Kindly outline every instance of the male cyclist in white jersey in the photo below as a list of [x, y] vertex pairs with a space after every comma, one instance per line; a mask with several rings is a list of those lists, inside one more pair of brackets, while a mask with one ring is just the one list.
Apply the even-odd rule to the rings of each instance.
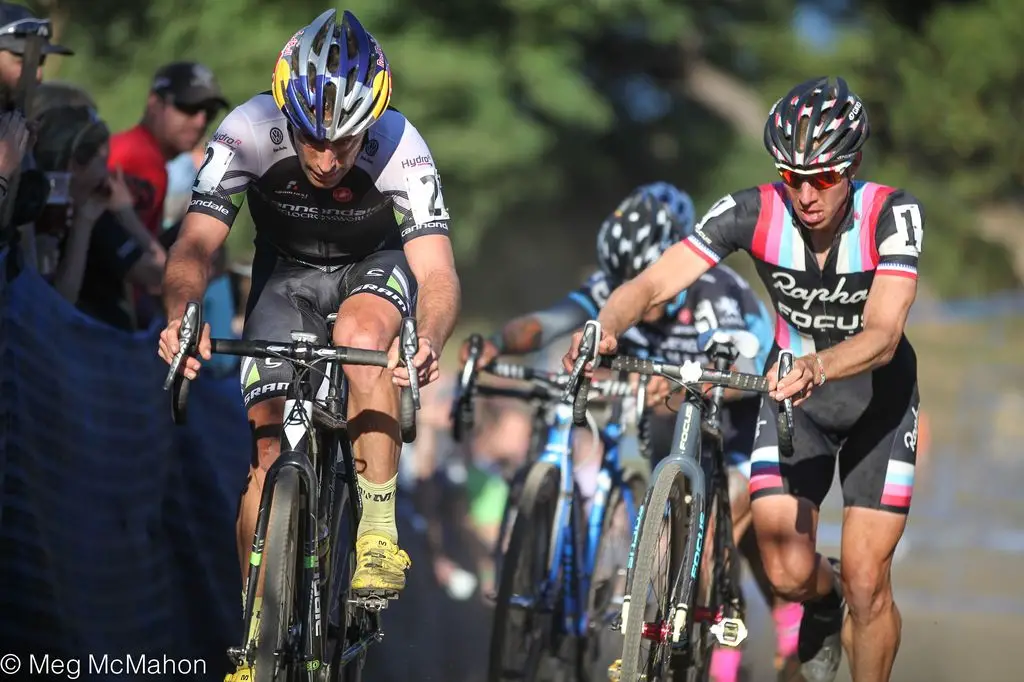
[[[869, 131], [866, 107], [842, 79], [819, 78], [796, 86], [772, 107], [765, 128], [765, 144], [783, 181], [730, 194], [711, 207], [692, 237], [666, 251], [660, 260], [614, 292], [598, 318], [602, 324], [601, 353], [615, 353], [618, 338], [651, 307], [670, 300], [728, 254], [741, 248], [751, 254], [778, 313], [771, 363], [784, 348], [798, 356], [789, 375], [777, 383], [775, 365], [767, 373], [772, 392], [763, 400], [752, 459], [751, 491], [754, 529], [768, 575], [777, 593], [805, 604], [797, 651], [801, 663], [797, 680], [832, 682], [845, 648], [854, 682], [887, 682], [898, 646], [902, 622], [892, 596], [890, 573], [893, 552], [904, 530], [912, 492], [919, 412], [916, 358], [903, 330], [916, 293], [917, 268], [923, 233], [923, 211], [915, 198], [902, 190], [854, 179]], [[818, 509], [831, 484], [838, 459], [844, 502], [841, 562], [830, 561], [815, 552]], [[778, 401], [794, 397], [794, 456], [780, 457], [776, 419]], [[570, 368], [578, 353], [579, 333], [564, 360]]]
[[[256, 229], [253, 283], [246, 310], [244, 338], [289, 341], [292, 329], [312, 332], [327, 340], [326, 316], [337, 312], [332, 341], [339, 345], [390, 351], [393, 369], [348, 366], [348, 430], [353, 442], [363, 506], [357, 541], [357, 567], [351, 582], [355, 592], [395, 597], [404, 587], [410, 557], [396, 544], [395, 497], [399, 453], [398, 388], [410, 382], [404, 369], [397, 366], [397, 340], [402, 316], [416, 314], [420, 347], [413, 361], [422, 384], [438, 378], [438, 357], [453, 328], [460, 304], [460, 288], [448, 235], [449, 219], [433, 159], [421, 135], [403, 115], [389, 107], [392, 75], [381, 47], [351, 13], [328, 10], [290, 38], [279, 55], [270, 92], [259, 94], [230, 112], [212, 138], [194, 184], [191, 204], [168, 260], [164, 290], [169, 322], [160, 339], [160, 356], [169, 361], [178, 349], [178, 330], [185, 303], [203, 297], [211, 255], [222, 245], [242, 203], [247, 200]], [[244, 576], [248, 548], [252, 540], [265, 471], [278, 456], [284, 397], [292, 377], [289, 365], [278, 361], [246, 359], [242, 364], [242, 390], [255, 438], [254, 456], [239, 510], [238, 547]], [[210, 359], [209, 327], [205, 328], [199, 348], [201, 359]], [[201, 363], [191, 358], [183, 372], [193, 378]], [[235, 680], [247, 679], [248, 670], [236, 673]]]

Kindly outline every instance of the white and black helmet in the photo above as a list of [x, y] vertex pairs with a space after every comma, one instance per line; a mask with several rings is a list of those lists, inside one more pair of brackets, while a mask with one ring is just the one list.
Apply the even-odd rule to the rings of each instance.
[[870, 130], [866, 109], [860, 98], [851, 91], [844, 79], [821, 77], [797, 85], [772, 107], [764, 128], [764, 145], [778, 165], [797, 170], [832, 167], [853, 161], [869, 137]]
[[637, 187], [602, 224], [597, 237], [598, 262], [603, 272], [614, 281], [623, 282], [631, 279], [657, 260], [668, 247], [692, 232], [695, 214], [693, 203], [688, 194], [667, 183], [655, 183]]

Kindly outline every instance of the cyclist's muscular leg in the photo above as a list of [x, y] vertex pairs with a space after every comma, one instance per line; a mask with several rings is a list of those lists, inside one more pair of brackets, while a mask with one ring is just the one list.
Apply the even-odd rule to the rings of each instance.
[[808, 500], [788, 495], [772, 495], [756, 499], [752, 502], [753, 522], [764, 569], [776, 593], [785, 599], [800, 602], [812, 600], [829, 595], [834, 585], [834, 575], [830, 563], [815, 550], [819, 508]]
[[[354, 590], [392, 594], [404, 588], [409, 558], [397, 545], [398, 537], [395, 515], [395, 498], [400, 447], [399, 410], [399, 394], [389, 370], [375, 367], [345, 366], [345, 372], [349, 382], [348, 415], [349, 434], [352, 439], [359, 485], [363, 498], [363, 510], [357, 535], [358, 567], [352, 581]], [[334, 344], [387, 351], [398, 334], [401, 321], [400, 311], [388, 300], [369, 293], [357, 293], [341, 303], [333, 334]]]
[[889, 680], [895, 656], [900, 643], [901, 617], [893, 598], [890, 573], [893, 553], [906, 525], [906, 515], [879, 510], [848, 506], [844, 511], [842, 535], [842, 577], [844, 593], [849, 610], [843, 626], [842, 641], [849, 661], [853, 682], [884, 681]]
[[[266, 471], [279, 456], [284, 407], [284, 398], [277, 397], [252, 404], [248, 411], [248, 416], [253, 433], [254, 452], [250, 464], [250, 470], [240, 500], [238, 517], [236, 523], [238, 556], [240, 560], [243, 582], [248, 574], [249, 558], [256, 526], [260, 501], [264, 487]], [[261, 597], [265, 574], [261, 573], [256, 595]]]

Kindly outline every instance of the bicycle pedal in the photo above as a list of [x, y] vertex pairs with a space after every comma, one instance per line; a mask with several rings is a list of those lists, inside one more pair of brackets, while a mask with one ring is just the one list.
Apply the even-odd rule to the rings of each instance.
[[710, 628], [710, 631], [721, 645], [731, 647], [738, 647], [748, 637], [748, 631], [742, 619], [736, 618], [724, 618]]
[[618, 659], [608, 667], [608, 678], [609, 682], [620, 682], [621, 676], [622, 660]]
[[378, 612], [387, 608], [390, 600], [398, 597], [397, 593], [370, 593], [366, 594], [356, 595], [348, 601], [358, 607], [370, 612]]

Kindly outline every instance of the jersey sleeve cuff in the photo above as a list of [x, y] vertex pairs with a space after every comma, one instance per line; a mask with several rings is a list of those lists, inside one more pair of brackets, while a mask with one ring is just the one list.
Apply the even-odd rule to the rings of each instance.
[[715, 266], [721, 261], [721, 257], [703, 242], [691, 235], [683, 243], [710, 265]]
[[903, 263], [882, 262], [877, 265], [876, 270], [876, 275], [896, 276], [916, 280], [918, 277], [918, 272], [916, 266]]

